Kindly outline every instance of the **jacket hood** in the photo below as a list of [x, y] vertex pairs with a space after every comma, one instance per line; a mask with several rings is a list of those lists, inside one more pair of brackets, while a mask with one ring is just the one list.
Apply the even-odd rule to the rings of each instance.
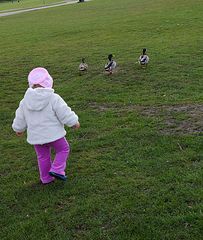
[[45, 108], [49, 103], [50, 97], [51, 99], [52, 94], [54, 94], [54, 89], [43, 88], [39, 88], [31, 89], [33, 88], [28, 88], [25, 94], [24, 98], [24, 102], [26, 106], [29, 110], [38, 111], [39, 111]]

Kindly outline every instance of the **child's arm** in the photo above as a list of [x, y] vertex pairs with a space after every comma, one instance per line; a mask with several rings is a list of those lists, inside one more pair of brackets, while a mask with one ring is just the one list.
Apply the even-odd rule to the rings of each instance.
[[17, 110], [16, 109], [15, 118], [13, 121], [12, 127], [14, 131], [15, 131], [17, 136], [22, 136], [24, 131], [26, 130], [27, 126], [25, 119], [22, 105], [22, 101], [21, 101]]
[[58, 118], [61, 123], [73, 128], [77, 128], [76, 129], [80, 127], [79, 120], [78, 122], [78, 117], [75, 113], [75, 112], [71, 110], [71, 109], [62, 98], [58, 95], [56, 95], [56, 98], [54, 103], [53, 106], [54, 111], [55, 111]]
[[19, 137], [23, 136], [24, 132], [16, 132], [16, 135]]
[[73, 126], [71, 127], [74, 129], [79, 129], [80, 127], [80, 123], [79, 122], [77, 123]]

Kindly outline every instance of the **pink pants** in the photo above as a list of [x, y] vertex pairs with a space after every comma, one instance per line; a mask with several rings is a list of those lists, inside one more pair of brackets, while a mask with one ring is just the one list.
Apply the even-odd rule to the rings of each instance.
[[[38, 164], [39, 168], [41, 182], [45, 184], [53, 181], [55, 177], [50, 176], [48, 172], [54, 172], [63, 175], [65, 175], [66, 162], [69, 155], [70, 149], [69, 145], [65, 137], [62, 138], [57, 140], [56, 141], [41, 145], [34, 145], [38, 160]], [[53, 148], [55, 152], [55, 157], [53, 163], [51, 160], [51, 148]]]

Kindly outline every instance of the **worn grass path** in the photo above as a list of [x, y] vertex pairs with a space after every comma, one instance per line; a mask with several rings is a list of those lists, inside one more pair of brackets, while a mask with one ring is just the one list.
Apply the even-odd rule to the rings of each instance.
[[72, 4], [74, 4], [78, 2], [79, 1], [77, 1], [72, 0], [74, 1], [61, 2], [49, 5], [42, 6], [31, 8], [22, 9], [18, 9], [7, 11], [0, 12], [0, 17], [4, 17], [18, 14], [30, 12], [34, 11], [43, 10], [45, 9], [58, 7], [67, 5]]
[[[52, 4], [60, 2], [63, 2], [59, 0], [20, 0], [19, 2], [16, 0], [14, 1], [1, 1], [0, 4], [0, 11], [8, 11], [21, 9], [28, 8], [37, 7]], [[68, 1], [70, 0], [66, 0]]]
[[[202, 113], [203, 98], [202, 69], [203, 56], [201, 47], [203, 43], [202, 26], [202, 0], [95, 0], [90, 3], [77, 4], [12, 16], [0, 19], [0, 67], [0, 128], [1, 132], [0, 145], [1, 149], [0, 168], [0, 239], [26, 239], [95, 240], [198, 240], [202, 239], [203, 180], [202, 176], [203, 164]], [[27, 74], [35, 66], [45, 66], [54, 78], [54, 88], [80, 116], [81, 128], [77, 133], [67, 129], [67, 134], [72, 150], [67, 169], [68, 180], [65, 184], [59, 182], [46, 186], [40, 186], [36, 158], [33, 147], [27, 144], [25, 137], [18, 139], [10, 129], [15, 110], [27, 87]], [[103, 75], [103, 69], [108, 53], [113, 53], [119, 66], [118, 73], [110, 77]], [[145, 70], [139, 68], [136, 63], [142, 47], [147, 47], [150, 58], [149, 68]], [[83, 76], [78, 76], [78, 66], [82, 57], [86, 57], [89, 67], [88, 73]]]

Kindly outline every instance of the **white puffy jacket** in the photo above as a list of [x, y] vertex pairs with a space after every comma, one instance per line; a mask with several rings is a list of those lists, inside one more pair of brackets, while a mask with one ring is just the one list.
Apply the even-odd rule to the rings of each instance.
[[33, 144], [43, 144], [55, 141], [65, 136], [66, 132], [64, 128], [64, 124], [71, 127], [78, 123], [78, 117], [58, 94], [55, 94], [53, 89], [43, 88], [35, 88], [37, 89], [28, 88], [16, 111], [16, 115], [12, 125], [13, 130], [16, 132], [24, 132], [27, 128], [27, 139], [28, 143]]

